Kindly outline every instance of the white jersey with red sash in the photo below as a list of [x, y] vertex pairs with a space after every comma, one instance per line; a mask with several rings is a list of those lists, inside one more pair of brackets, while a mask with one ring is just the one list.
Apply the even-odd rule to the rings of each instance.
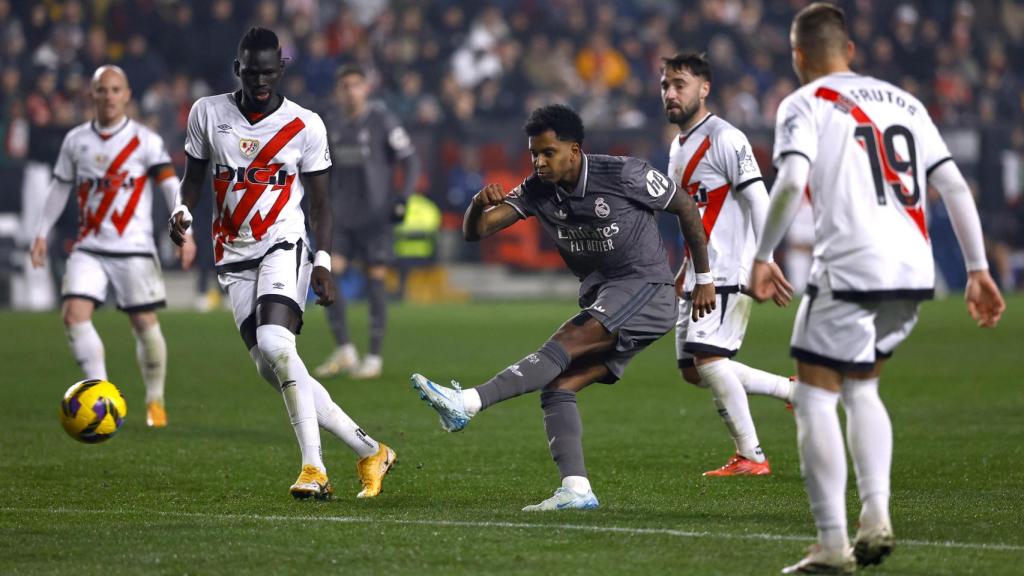
[[161, 136], [132, 119], [125, 119], [124, 124], [107, 135], [101, 135], [90, 122], [74, 127], [65, 137], [54, 170], [54, 176], [61, 181], [70, 182], [77, 197], [79, 213], [79, 233], [75, 247], [105, 253], [155, 253], [152, 216], [153, 186], [150, 175], [152, 168], [171, 163]]
[[890, 298], [923, 299], [931, 296], [934, 284], [934, 264], [925, 220], [926, 174], [952, 157], [921, 101], [900, 88], [871, 77], [846, 72], [827, 75], [800, 88], [783, 101], [778, 111], [774, 157], [776, 163], [786, 154], [800, 154], [812, 162], [807, 193], [813, 206], [815, 234], [814, 260], [811, 278], [826, 278], [836, 299], [871, 300]]
[[215, 263], [219, 266], [261, 259], [272, 246], [282, 242], [294, 243], [305, 238], [305, 219], [301, 204], [304, 191], [299, 174], [324, 171], [332, 165], [325, 126], [319, 115], [296, 104], [285, 98], [277, 109], [252, 123], [237, 106], [235, 95], [229, 93], [199, 99], [193, 106], [189, 115], [185, 149], [189, 156], [208, 161], [212, 172], [214, 191], [213, 236]]
[[[749, 275], [749, 266], [756, 248], [750, 213], [737, 199], [734, 193], [762, 179], [761, 173], [753, 154], [752, 148], [744, 134], [720, 117], [710, 114], [689, 131], [673, 140], [669, 155], [669, 175], [677, 184], [680, 190], [685, 190], [697, 204], [701, 213], [708, 242], [708, 253], [715, 284], [719, 287], [746, 286]], [[692, 291], [696, 280], [692, 261], [688, 261], [685, 291]]]

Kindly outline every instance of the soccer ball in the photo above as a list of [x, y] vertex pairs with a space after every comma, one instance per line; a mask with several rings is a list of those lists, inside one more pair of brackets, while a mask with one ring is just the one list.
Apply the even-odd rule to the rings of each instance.
[[126, 402], [119, 389], [108, 381], [97, 379], [79, 381], [66, 391], [62, 399], [58, 415], [64, 429], [75, 440], [91, 444], [103, 442], [115, 435], [122, 425], [127, 412]]

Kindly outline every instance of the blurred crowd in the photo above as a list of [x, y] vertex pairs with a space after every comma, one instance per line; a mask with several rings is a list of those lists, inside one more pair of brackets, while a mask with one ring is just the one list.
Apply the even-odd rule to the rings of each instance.
[[[369, 72], [377, 97], [387, 102], [411, 130], [459, 133], [495, 123], [517, 123], [536, 105], [557, 101], [576, 106], [590, 130], [647, 130], [660, 141], [665, 123], [659, 95], [660, 58], [682, 49], [704, 50], [715, 68], [711, 107], [733, 123], [748, 129], [771, 130], [778, 102], [797, 86], [790, 64], [788, 30], [793, 14], [807, 2], [795, 0], [623, 0], [615, 2], [592, 0], [439, 0], [427, 2], [392, 0], [146, 0], [113, 2], [109, 0], [0, 1], [0, 169], [27, 160], [52, 163], [65, 130], [89, 116], [87, 92], [90, 73], [102, 63], [117, 63], [128, 73], [134, 93], [135, 115], [161, 133], [179, 163], [187, 113], [195, 98], [236, 88], [231, 66], [238, 40], [246, 28], [257, 23], [278, 32], [288, 64], [282, 92], [312, 108], [331, 104], [335, 70], [340, 63], [356, 62]], [[922, 98], [940, 126], [978, 129], [1020, 126], [1024, 115], [1024, 69], [1011, 63], [1024, 61], [1024, 4], [1018, 0], [987, 0], [938, 2], [851, 0], [838, 2], [846, 9], [857, 52], [854, 68], [896, 83]], [[1006, 133], [997, 147], [1022, 150], [1021, 134]], [[1023, 244], [1016, 229], [1006, 233]], [[443, 191], [444, 181], [428, 185]]]

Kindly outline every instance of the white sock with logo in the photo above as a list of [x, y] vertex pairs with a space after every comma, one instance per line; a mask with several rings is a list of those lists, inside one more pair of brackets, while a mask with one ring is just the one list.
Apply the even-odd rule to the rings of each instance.
[[847, 474], [846, 457], [837, 409], [840, 393], [798, 382], [796, 386], [794, 405], [798, 436], [798, 446], [802, 471], [811, 509], [818, 532], [818, 541], [826, 549], [836, 552], [844, 551], [849, 545], [847, 530], [845, 493]]
[[295, 344], [295, 335], [285, 328], [277, 325], [263, 325], [256, 328], [258, 347], [264, 359], [273, 369], [279, 381], [283, 398], [300, 447], [303, 466], [312, 465], [326, 472], [322, 457], [314, 390], [311, 384], [312, 379], [298, 354]]
[[66, 331], [70, 347], [74, 357], [83, 372], [86, 379], [107, 379], [107, 374], [105, 366], [105, 353], [103, 343], [91, 320], [66, 326]]
[[862, 504], [860, 522], [862, 527], [870, 528], [889, 523], [890, 476], [893, 442], [891, 421], [878, 392], [879, 378], [863, 380], [845, 378], [842, 389], [842, 401], [847, 417], [847, 440], [856, 472], [858, 490]]
[[787, 402], [792, 402], [795, 383], [788, 378], [750, 367], [735, 361], [731, 361], [733, 369], [748, 394], [771, 396]]
[[732, 367], [732, 362], [726, 358], [715, 361], [699, 364], [696, 368], [702, 380], [706, 382], [712, 393], [714, 402], [734, 441], [737, 453], [746, 458], [755, 462], [764, 462], [765, 458], [760, 446], [750, 412], [746, 392]]
[[163, 402], [167, 362], [167, 349], [165, 340], [159, 323], [156, 323], [141, 332], [135, 332], [136, 342], [136, 354], [146, 389], [146, 402]]
[[374, 455], [380, 450], [379, 443], [367, 434], [334, 402], [329, 393], [319, 382], [314, 379], [310, 378], [315, 397], [317, 420], [320, 426], [334, 435], [341, 440], [361, 458]]

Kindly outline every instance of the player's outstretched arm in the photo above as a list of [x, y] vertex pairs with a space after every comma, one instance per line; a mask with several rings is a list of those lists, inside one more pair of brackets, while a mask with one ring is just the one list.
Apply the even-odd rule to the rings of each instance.
[[[696, 278], [695, 286], [691, 295], [692, 301], [692, 320], [695, 321], [699, 318], [711, 313], [715, 308], [715, 287], [711, 273], [707, 248], [707, 239], [702, 220], [698, 208], [688, 195], [680, 193], [676, 193], [665, 208], [666, 211], [677, 216], [681, 231], [689, 251], [689, 256], [693, 261]], [[679, 278], [686, 273], [677, 274], [677, 286]]]
[[37, 231], [31, 247], [31, 260], [33, 267], [39, 268], [45, 265], [47, 260], [47, 239], [49, 232], [62, 214], [70, 196], [71, 183], [62, 181], [57, 178], [52, 178], [50, 184], [42, 215], [38, 224]]
[[520, 217], [518, 212], [511, 206], [505, 202], [505, 194], [500, 184], [488, 184], [474, 196], [464, 216], [463, 227], [464, 239], [468, 241], [478, 241], [491, 235], [515, 223]]
[[758, 241], [758, 246], [751, 272], [750, 293], [755, 300], [762, 302], [776, 296], [777, 285], [771, 261], [773, 252], [784, 236], [800, 206], [800, 195], [807, 185], [810, 163], [804, 156], [797, 154], [788, 154], [782, 158], [771, 196], [767, 216]]
[[191, 211], [198, 202], [209, 164], [209, 160], [202, 160], [187, 155], [187, 162], [180, 190], [180, 204], [173, 210], [169, 222], [169, 235], [173, 242], [179, 247], [184, 244], [187, 232], [192, 222]]
[[965, 291], [965, 298], [968, 311], [979, 327], [995, 327], [1005, 309], [1005, 302], [998, 288], [988, 270], [980, 221], [969, 187], [956, 165], [953, 161], [945, 161], [932, 170], [928, 177], [928, 183], [938, 190], [944, 201], [961, 248], [968, 274], [968, 280]]
[[324, 306], [330, 306], [336, 298], [336, 289], [330, 270], [330, 256], [332, 236], [333, 213], [329, 203], [329, 190], [330, 168], [314, 173], [302, 175], [304, 188], [310, 191], [310, 221], [317, 248], [317, 253], [311, 277], [311, 285], [314, 292], [318, 297], [317, 304]]

